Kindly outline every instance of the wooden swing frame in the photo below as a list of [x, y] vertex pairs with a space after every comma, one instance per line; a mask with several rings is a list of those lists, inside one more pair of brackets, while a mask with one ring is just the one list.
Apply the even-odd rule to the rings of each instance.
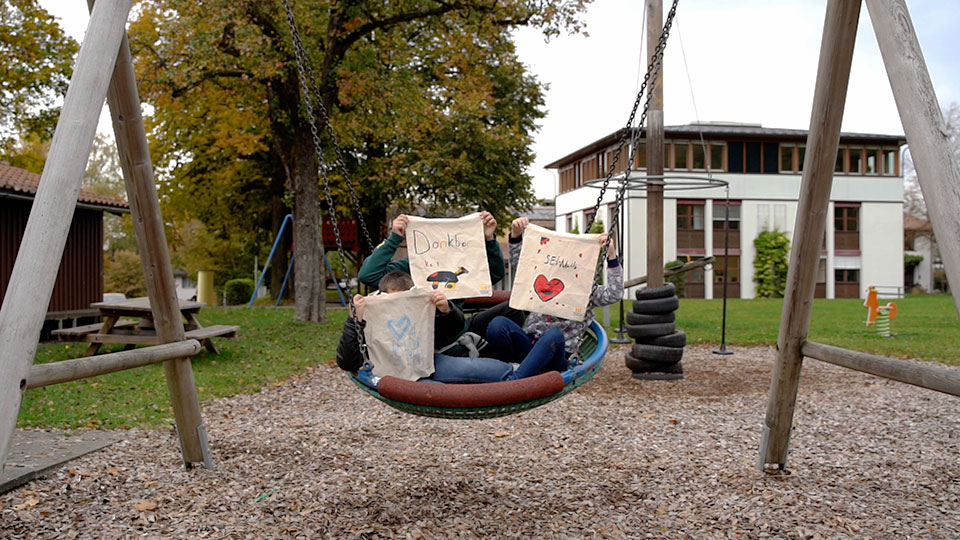
[[[195, 340], [186, 340], [160, 209], [126, 29], [132, 0], [87, 0], [91, 15], [65, 99], [0, 313], [0, 447], [0, 471], [6, 461], [25, 389], [159, 362], [163, 362], [184, 464], [202, 463], [206, 468], [213, 468], [190, 358], [201, 349]], [[160, 346], [33, 367], [46, 310], [50, 300], [105, 97], [109, 105], [156, 331]]]
[[[776, 472], [785, 470], [803, 356], [922, 387], [960, 396], [960, 373], [936, 366], [910, 364], [879, 356], [832, 347], [807, 340], [810, 323], [821, 242], [825, 231], [832, 181], [861, 5], [860, 1], [828, 0], [803, 173], [778, 341], [778, 349], [758, 459], [758, 469]], [[956, 216], [960, 215], [960, 166], [952, 155], [940, 107], [904, 0], [865, 0], [916, 169], [949, 280], [960, 284], [960, 229]], [[955, 307], [960, 314], [960, 296], [954, 296]]]

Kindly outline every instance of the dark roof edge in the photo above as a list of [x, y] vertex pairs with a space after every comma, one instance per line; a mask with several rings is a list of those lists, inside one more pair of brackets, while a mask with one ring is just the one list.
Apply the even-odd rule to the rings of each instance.
[[[712, 136], [721, 135], [727, 137], [768, 138], [776, 137], [791, 138], [806, 138], [808, 131], [799, 129], [765, 128], [759, 125], [751, 124], [686, 124], [687, 125], [664, 126], [664, 133], [665, 137], [689, 134]], [[577, 159], [607, 148], [618, 141], [621, 134], [625, 132], [627, 128], [622, 128], [572, 152], [544, 166], [545, 169], [553, 169]], [[877, 143], [896, 144], [900, 146], [907, 143], [904, 135], [868, 134], [864, 133], [840, 132], [841, 143], [852, 141], [867, 141]], [[643, 130], [641, 136], [645, 135]]]

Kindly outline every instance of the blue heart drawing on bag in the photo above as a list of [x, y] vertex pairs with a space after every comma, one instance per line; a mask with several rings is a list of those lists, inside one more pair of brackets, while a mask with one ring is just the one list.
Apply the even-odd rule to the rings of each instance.
[[388, 326], [394, 335], [397, 341], [400, 341], [403, 337], [407, 333], [411, 326], [411, 321], [409, 315], [404, 315], [403, 317], [397, 320], [388, 320]]

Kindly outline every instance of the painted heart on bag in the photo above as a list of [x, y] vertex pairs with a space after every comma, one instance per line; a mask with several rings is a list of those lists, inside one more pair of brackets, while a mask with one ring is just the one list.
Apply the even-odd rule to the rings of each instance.
[[388, 320], [388, 326], [394, 335], [397, 341], [401, 340], [410, 328], [411, 324], [411, 321], [408, 315], [404, 315], [403, 317], [397, 320]]
[[564, 283], [559, 279], [548, 280], [545, 275], [542, 274], [537, 276], [534, 282], [534, 290], [541, 300], [546, 302], [557, 296], [564, 288]]

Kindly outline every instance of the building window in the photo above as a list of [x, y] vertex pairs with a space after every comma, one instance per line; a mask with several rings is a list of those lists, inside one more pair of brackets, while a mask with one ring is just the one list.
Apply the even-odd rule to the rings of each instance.
[[782, 145], [780, 147], [780, 172], [792, 172], [797, 170], [794, 164], [794, 152], [796, 147], [792, 146]]
[[835, 231], [840, 232], [854, 232], [858, 231], [859, 211], [859, 207], [836, 206], [834, 211], [835, 215]]
[[704, 230], [704, 208], [703, 204], [677, 204], [677, 230]]
[[801, 145], [797, 147], [798, 160], [797, 158], [797, 171], [802, 173], [804, 164], [805, 154], [805, 145]]
[[777, 173], [779, 169], [779, 143], [745, 142], [730, 142], [727, 144], [728, 172], [749, 173], [755, 174], [762, 173]]
[[[730, 256], [728, 264], [728, 283], [739, 283], [739, 263], [740, 256]], [[716, 256], [713, 264], [714, 278], [714, 282], [719, 284], [723, 282], [724, 268], [724, 256]]]
[[[593, 219], [595, 215], [595, 209], [590, 209], [588, 210], [584, 210], [583, 217], [583, 223], [584, 223], [582, 232], [587, 233], [592, 232], [587, 228], [592, 228], [596, 222]], [[602, 230], [598, 232], [603, 232]]]
[[706, 158], [703, 144], [691, 144], [692, 158], [691, 168], [697, 170], [706, 170]]
[[848, 170], [849, 174], [863, 174], [863, 149], [859, 148], [851, 148], [849, 151], [849, 166]]
[[899, 151], [886, 149], [882, 151], [883, 169], [882, 174], [887, 175], [897, 175], [896, 166], [896, 160], [898, 152]]
[[645, 142], [642, 141], [637, 144], [636, 150], [634, 156], [634, 169], [647, 169], [647, 159], [646, 146]]
[[859, 269], [835, 269], [835, 282], [839, 284], [842, 283], [859, 283]]
[[674, 161], [674, 166], [671, 168], [683, 170], [689, 169], [688, 149], [690, 145], [684, 142], [673, 143]]
[[729, 206], [722, 202], [713, 202], [713, 228], [715, 232], [724, 232], [725, 212], [729, 209], [729, 229], [732, 231], [739, 231], [740, 227], [740, 212], [741, 206], [732, 202]]
[[727, 145], [728, 152], [727, 153], [728, 171], [731, 172], [740, 173], [744, 172], [744, 160], [743, 156], [744, 146], [743, 142], [729, 142]]
[[866, 156], [864, 164], [864, 170], [865, 174], [875, 175], [879, 173], [878, 162], [878, 158], [879, 150], [874, 148], [875, 149], [866, 149]]
[[721, 143], [712, 143], [709, 145], [710, 149], [710, 170], [719, 171], [725, 170], [723, 161], [725, 153], [725, 146]]
[[747, 142], [745, 145], [745, 172], [750, 173], [760, 173], [762, 169], [762, 143], [756, 142]]
[[845, 170], [844, 163], [845, 165], [845, 158], [846, 148], [839, 148], [837, 154], [836, 162], [835, 167], [835, 171], [833, 172], [839, 173], [843, 173]]

